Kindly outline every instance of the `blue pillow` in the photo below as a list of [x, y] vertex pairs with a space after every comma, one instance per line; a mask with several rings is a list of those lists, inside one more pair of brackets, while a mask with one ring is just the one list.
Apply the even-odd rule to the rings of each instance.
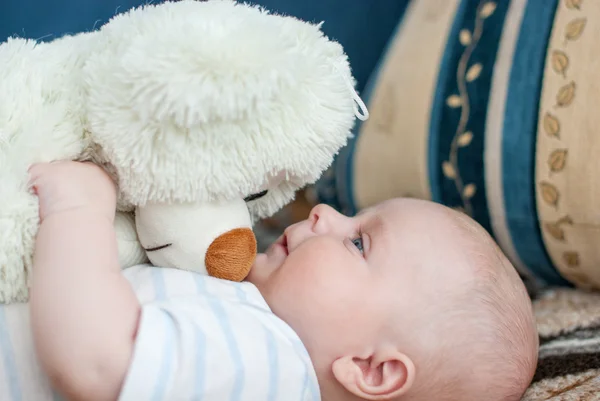
[[276, 13], [291, 15], [306, 21], [315, 22], [324, 22], [323, 29], [324, 33], [344, 46], [350, 60], [359, 91], [363, 89], [369, 76], [374, 69], [387, 43], [410, 0], [251, 0], [250, 3], [258, 4]]
[[[77, 33], [92, 30], [96, 27], [105, 23], [117, 12], [121, 12], [148, 2], [147, 0], [21, 0], [17, 1], [0, 1], [0, 41], [4, 41], [11, 36], [16, 36], [35, 39], [51, 40], [69, 33]], [[159, 0], [153, 3], [163, 2]]]

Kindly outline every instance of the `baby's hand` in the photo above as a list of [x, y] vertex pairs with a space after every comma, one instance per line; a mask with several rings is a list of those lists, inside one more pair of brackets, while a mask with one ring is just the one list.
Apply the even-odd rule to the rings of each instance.
[[68, 400], [116, 400], [123, 385], [131, 359], [141, 307], [131, 286], [122, 273], [118, 262], [117, 241], [113, 224], [116, 207], [116, 187], [108, 175], [97, 165], [78, 162], [59, 162], [48, 164], [37, 164], [30, 168], [31, 184], [38, 197], [41, 223], [36, 236], [33, 273], [31, 277], [30, 308], [32, 330], [37, 356], [53, 387]]
[[66, 211], [84, 209], [96, 214], [103, 214], [112, 221], [115, 217], [116, 203], [116, 187], [114, 183], [104, 170], [94, 164], [70, 161], [36, 164], [29, 169], [30, 183], [39, 199], [40, 218], [42, 221], [51, 215], [61, 213]]

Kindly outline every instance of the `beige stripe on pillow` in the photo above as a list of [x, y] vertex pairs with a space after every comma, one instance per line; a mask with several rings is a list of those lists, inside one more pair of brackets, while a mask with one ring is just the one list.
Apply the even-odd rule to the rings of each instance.
[[428, 179], [428, 142], [430, 114], [441, 61], [458, 6], [459, 0], [432, 0], [428, 1], [414, 1], [410, 3], [399, 31], [391, 44], [385, 61], [382, 65], [377, 84], [370, 100], [370, 118], [362, 127], [354, 159], [354, 194], [359, 210], [389, 198], [408, 195], [429, 200], [431, 195]]

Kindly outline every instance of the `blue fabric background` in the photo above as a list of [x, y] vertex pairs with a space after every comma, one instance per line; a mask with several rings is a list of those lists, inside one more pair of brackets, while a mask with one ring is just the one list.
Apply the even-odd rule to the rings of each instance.
[[[460, 93], [456, 76], [457, 69], [465, 48], [459, 41], [459, 32], [464, 28], [474, 33], [474, 26], [480, 0], [462, 0], [453, 26], [441, 65], [431, 115], [428, 162], [429, 168], [429, 178], [433, 200], [448, 206], [464, 206], [460, 194], [457, 190], [454, 181], [446, 178], [442, 171], [442, 163], [449, 158], [450, 149], [464, 108], [449, 108], [446, 104], [447, 96]], [[480, 75], [475, 81], [466, 83], [469, 107], [468, 122], [466, 129], [474, 134], [471, 144], [458, 152], [458, 167], [464, 183], [472, 183], [476, 185], [477, 191], [471, 201], [472, 215], [488, 232], [492, 233], [485, 188], [484, 157], [484, 148], [485, 128], [492, 76], [507, 12], [510, 1], [499, 2], [495, 12], [484, 21], [482, 35], [469, 60], [469, 67], [478, 62], [484, 66]]]
[[568, 282], [561, 277], [555, 268], [545, 248], [540, 230], [536, 204], [535, 159], [539, 104], [548, 42], [551, 32], [558, 0], [529, 0], [527, 5], [519, 38], [511, 72], [505, 112], [502, 149], [503, 160], [511, 161], [503, 164], [503, 173], [504, 199], [508, 226], [515, 248], [521, 259], [535, 275], [551, 285], [568, 285]]
[[0, 5], [0, 40], [4, 41], [8, 36], [17, 36], [37, 39], [43, 37], [47, 40], [69, 33], [77, 33], [93, 29], [96, 25], [104, 23], [115, 14], [116, 10], [123, 11], [145, 3], [143, 0], [1, 0]]
[[[325, 21], [323, 29], [328, 36], [339, 41], [346, 49], [353, 67], [359, 90], [363, 88], [399, 18], [409, 0], [255, 0], [249, 2], [261, 5], [270, 10], [315, 22]], [[148, 2], [144, 0], [0, 0], [0, 42], [11, 36], [49, 40], [68, 33], [76, 33], [90, 30], [108, 21], [117, 11], [121, 12]]]

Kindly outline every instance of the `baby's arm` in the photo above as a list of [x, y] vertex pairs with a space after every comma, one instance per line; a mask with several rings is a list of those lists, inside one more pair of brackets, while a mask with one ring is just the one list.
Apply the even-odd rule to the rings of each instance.
[[116, 237], [113, 226], [116, 198], [114, 184], [100, 168], [89, 164], [66, 162], [33, 166], [31, 170], [32, 184], [39, 197], [41, 224], [37, 235], [31, 293], [32, 328], [38, 356], [53, 385], [69, 399], [90, 401], [99, 400], [116, 400], [126, 376], [132, 353], [140, 311], [140, 306], [132, 289], [121, 273], [118, 262]]

